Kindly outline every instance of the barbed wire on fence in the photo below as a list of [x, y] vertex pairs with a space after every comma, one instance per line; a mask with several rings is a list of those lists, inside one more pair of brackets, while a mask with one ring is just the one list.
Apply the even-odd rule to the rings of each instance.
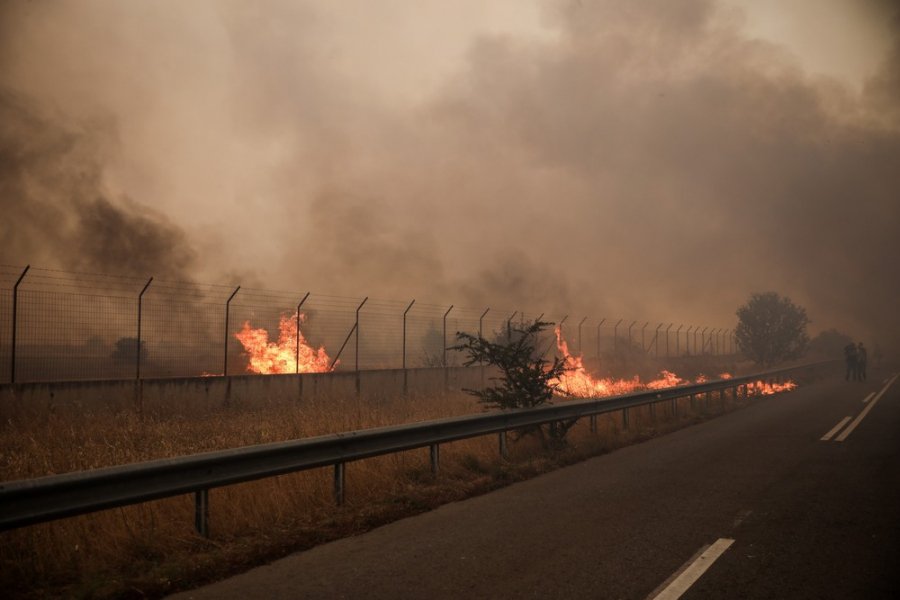
[[[283, 291], [111, 275], [7, 265], [0, 265], [0, 383], [76, 380], [130, 379], [235, 375], [256, 372], [287, 373], [334, 369], [338, 371], [453, 366], [463, 365], [464, 357], [449, 349], [458, 330], [496, 340], [511, 339], [514, 330], [537, 318], [560, 325], [570, 352], [598, 360], [608, 354], [632, 352], [660, 358], [735, 353], [734, 333], [728, 329], [642, 320], [584, 316], [553, 315], [499, 307], [469, 307], [421, 301], [335, 296], [308, 291]], [[544, 340], [548, 354], [558, 352], [554, 335], [549, 331]]]

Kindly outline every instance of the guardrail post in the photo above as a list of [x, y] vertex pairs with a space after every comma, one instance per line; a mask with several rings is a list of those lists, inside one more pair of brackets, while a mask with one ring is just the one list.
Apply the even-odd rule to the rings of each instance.
[[195, 529], [202, 537], [207, 538], [209, 537], [209, 489], [202, 489], [195, 492]]
[[627, 430], [629, 427], [629, 409], [625, 407], [622, 411], [623, 429], [623, 430]]
[[27, 265], [17, 280], [13, 288], [12, 320], [11, 355], [11, 365], [10, 383], [15, 383], [16, 365], [16, 348], [17, 326], [17, 315], [18, 293], [18, 288], [23, 279], [30, 268], [30, 265]]
[[678, 398], [672, 398], [671, 403], [671, 407], [673, 419], [678, 417]]
[[339, 462], [334, 465], [333, 485], [334, 501], [337, 506], [342, 506], [344, 503], [345, 479], [345, 471], [343, 462]]
[[500, 455], [503, 460], [508, 459], [508, 452], [507, 435], [505, 431], [503, 431], [498, 434], [499, 442], [499, 449]]
[[432, 475], [437, 476], [439, 472], [440, 452], [440, 444], [430, 444], [430, 459], [431, 469]]

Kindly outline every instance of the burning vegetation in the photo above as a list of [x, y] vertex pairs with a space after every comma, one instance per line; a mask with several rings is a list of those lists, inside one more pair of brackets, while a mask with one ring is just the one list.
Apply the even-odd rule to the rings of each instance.
[[315, 348], [308, 343], [300, 328], [306, 317], [304, 313], [295, 313], [291, 315], [285, 314], [281, 316], [279, 324], [279, 335], [277, 341], [269, 341], [269, 332], [263, 328], [253, 328], [248, 320], [244, 322], [241, 330], [233, 335], [242, 343], [248, 362], [247, 369], [249, 373], [264, 374], [309, 373], [320, 373], [333, 371], [339, 361], [333, 364], [324, 347]]
[[[565, 369], [560, 376], [549, 381], [548, 384], [564, 395], [582, 398], [604, 397], [625, 394], [642, 390], [659, 390], [692, 383], [667, 370], [662, 370], [656, 379], [643, 383], [637, 375], [630, 379], [596, 378], [588, 373], [583, 364], [583, 356], [574, 356], [570, 353], [567, 342], [562, 335], [560, 326], [556, 325], [555, 330], [557, 348], [564, 361]], [[791, 381], [782, 384], [765, 382], [761, 380], [748, 385], [749, 392], [758, 394], [769, 395], [794, 389], [797, 385]], [[709, 380], [705, 375], [699, 375], [693, 383], [703, 383]], [[729, 373], [719, 373], [718, 379], [729, 379], [733, 376]]]
[[[280, 316], [278, 341], [269, 341], [269, 333], [265, 328], [253, 328], [248, 320], [244, 322], [241, 330], [233, 335], [241, 342], [248, 362], [246, 371], [257, 374], [320, 373], [333, 371], [339, 362], [331, 360], [323, 345], [316, 348], [309, 344], [300, 327], [306, 320], [305, 313], [293, 313]], [[556, 393], [566, 396], [581, 398], [591, 398], [615, 396], [645, 390], [660, 390], [693, 383], [705, 383], [709, 378], [701, 374], [692, 381], [681, 377], [669, 370], [661, 370], [657, 378], [649, 381], [643, 381], [636, 375], [631, 378], [596, 377], [587, 371], [583, 363], [583, 356], [572, 354], [559, 326], [554, 327], [557, 348], [563, 368], [558, 375], [547, 378], [546, 385]], [[755, 394], [768, 395], [793, 390], [797, 385], [792, 381], [778, 383], [759, 380], [748, 385], [748, 391]], [[731, 373], [719, 373], [718, 379], [731, 379]]]

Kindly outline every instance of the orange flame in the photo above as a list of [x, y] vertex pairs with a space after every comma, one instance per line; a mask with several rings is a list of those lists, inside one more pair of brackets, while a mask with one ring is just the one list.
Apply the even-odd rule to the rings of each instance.
[[641, 382], [638, 376], [630, 379], [596, 378], [589, 374], [586, 370], [581, 356], [573, 356], [569, 351], [567, 343], [561, 335], [561, 330], [558, 325], [555, 329], [558, 350], [564, 358], [566, 370], [558, 379], [549, 380], [548, 384], [568, 395], [587, 398], [625, 394], [644, 389], [662, 389], [690, 383], [673, 373], [664, 369], [659, 375], [659, 378], [645, 383]]
[[[646, 389], [658, 390], [692, 383], [667, 370], [662, 370], [658, 378], [648, 382], [641, 382], [638, 376], [628, 379], [595, 378], [585, 370], [582, 356], [574, 356], [569, 352], [568, 345], [561, 333], [561, 329], [558, 325], [555, 330], [558, 351], [564, 358], [566, 370], [559, 378], [550, 380], [548, 385], [567, 395], [586, 398], [603, 397], [624, 394]], [[750, 391], [766, 395], [794, 389], [797, 385], [792, 382], [781, 384], [768, 384], [760, 381], [748, 386]], [[704, 383], [710, 379], [702, 374], [696, 378], [695, 383]], [[729, 379], [733, 376], [728, 372], [717, 375], [721, 379]]]
[[797, 384], [790, 380], [783, 383], [768, 383], [761, 380], [748, 384], [748, 392], [764, 395], [770, 395], [786, 391], [790, 391], [796, 388]]
[[[297, 312], [292, 315], [285, 314], [281, 316], [279, 326], [279, 337], [277, 342], [270, 342], [268, 331], [262, 328], [252, 328], [249, 321], [245, 321], [241, 330], [233, 335], [243, 344], [244, 355], [248, 356], [248, 372], [262, 374], [299, 373], [318, 373], [332, 371], [335, 365], [330, 365], [330, 359], [322, 345], [317, 350], [308, 344], [302, 332], [297, 328]], [[302, 312], [299, 316], [300, 322], [304, 322], [306, 317]]]

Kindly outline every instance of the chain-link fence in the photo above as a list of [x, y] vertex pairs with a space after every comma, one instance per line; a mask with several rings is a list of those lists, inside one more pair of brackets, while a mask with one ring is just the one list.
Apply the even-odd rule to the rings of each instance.
[[[343, 297], [304, 292], [290, 292], [71, 272], [0, 265], [0, 383], [72, 380], [160, 378], [270, 373], [284, 373], [455, 366], [463, 364], [464, 356], [451, 349], [457, 330], [498, 340], [510, 337], [516, 328], [536, 318], [561, 323], [570, 352], [592, 358], [626, 350], [659, 357], [733, 353], [735, 345], [730, 330], [633, 320], [581, 317], [577, 322], [564, 315], [547, 315], [493, 307], [478, 308], [431, 304], [413, 300], [399, 301]], [[558, 350], [550, 334], [543, 340], [549, 356]]]

